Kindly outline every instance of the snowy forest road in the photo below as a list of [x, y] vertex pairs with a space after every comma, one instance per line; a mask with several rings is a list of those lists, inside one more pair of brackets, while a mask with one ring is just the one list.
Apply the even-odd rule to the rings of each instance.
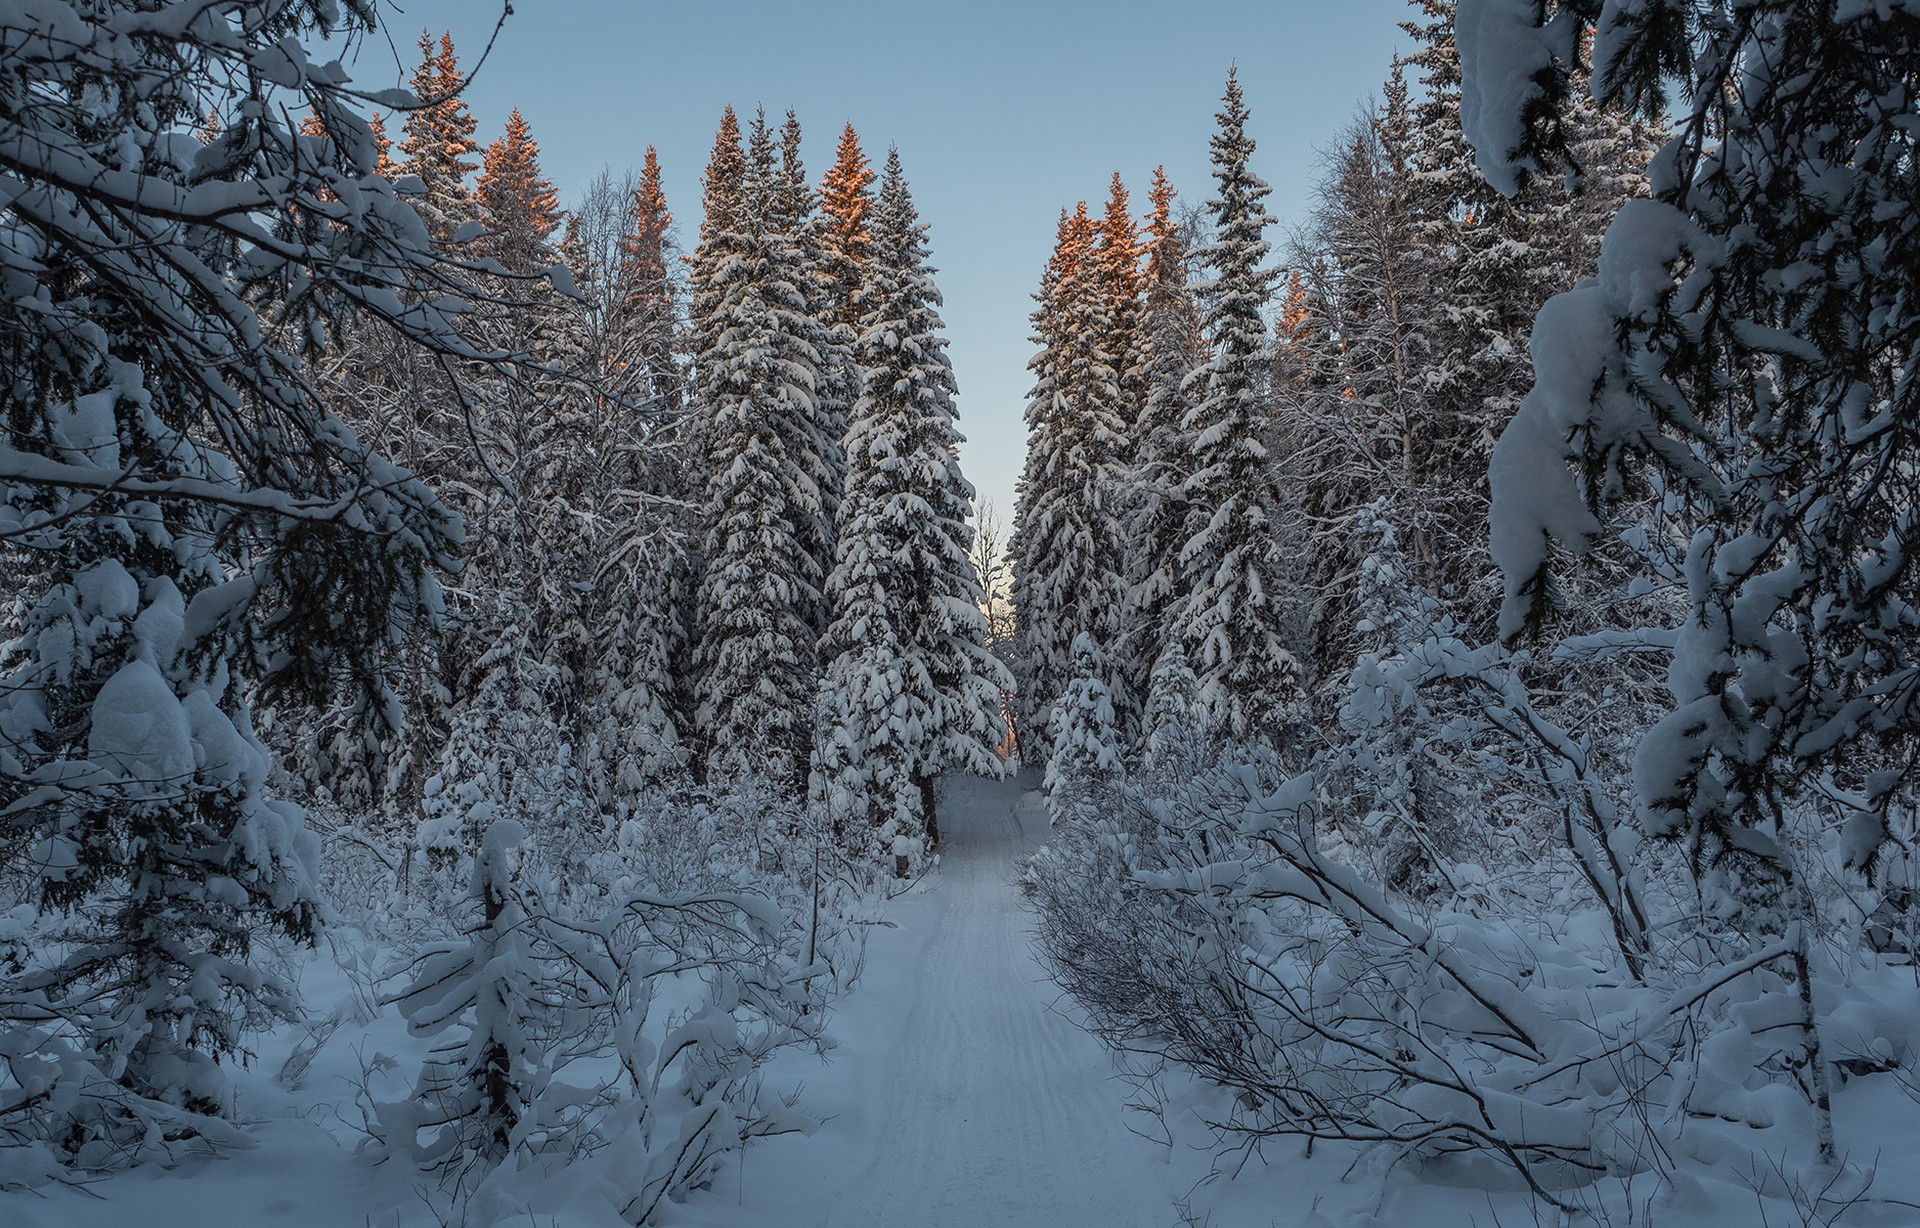
[[799, 1108], [830, 1120], [806, 1139], [771, 1141], [748, 1152], [738, 1194], [722, 1187], [687, 1208], [695, 1221], [744, 1228], [776, 1223], [802, 1228], [1162, 1228], [1175, 1222], [1165, 1151], [1127, 1129], [1124, 1085], [1114, 1080], [1107, 1051], [1062, 1013], [1071, 1008], [1034, 959], [1014, 863], [1046, 836], [1046, 814], [1022, 782], [953, 777], [942, 790], [942, 858], [938, 871], [890, 907], [897, 927], [873, 932], [864, 979], [828, 1025], [840, 1044], [829, 1072], [807, 1079]]

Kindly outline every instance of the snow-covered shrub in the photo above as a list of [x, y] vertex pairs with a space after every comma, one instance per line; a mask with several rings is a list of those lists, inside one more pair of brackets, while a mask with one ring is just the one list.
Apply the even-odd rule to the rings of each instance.
[[770, 898], [749, 892], [666, 893], [629, 889], [600, 900], [594, 908], [569, 907], [524, 859], [526, 832], [517, 822], [494, 821], [474, 861], [469, 927], [462, 939], [425, 948], [408, 966], [408, 983], [390, 996], [417, 1033], [442, 1037], [405, 1100], [373, 1105], [372, 1132], [386, 1150], [430, 1169], [453, 1172], [464, 1189], [488, 1189], [489, 1175], [512, 1161], [553, 1170], [584, 1161], [603, 1166], [632, 1193], [623, 1211], [632, 1223], [646, 1223], [662, 1203], [710, 1181], [722, 1157], [756, 1137], [806, 1128], [808, 1122], [762, 1088], [761, 1068], [782, 1047], [816, 1043], [830, 977], [798, 962], [797, 921]]
[[[1743, 933], [1728, 917], [1703, 916], [1678, 861], [1638, 837], [1587, 744], [1538, 708], [1523, 683], [1527, 657], [1437, 637], [1357, 668], [1346, 712], [1373, 760], [1350, 748], [1276, 790], [1232, 767], [1124, 787], [1113, 813], [1058, 834], [1026, 869], [1043, 947], [1057, 978], [1082, 1004], [1096, 1033], [1119, 1051], [1184, 1066], [1233, 1094], [1213, 1124], [1243, 1142], [1278, 1134], [1379, 1144], [1392, 1162], [1469, 1166], [1491, 1157], [1548, 1203], [1599, 1177], [1669, 1169], [1676, 1148], [1724, 1159], [1752, 1147], [1741, 1133], [1779, 1128], [1768, 1144], [1814, 1156], [1825, 1107], [1815, 1067], [1838, 1056], [1822, 1048], [1810, 1002], [1846, 1025], [1850, 1070], [1899, 1069], [1910, 1039], [1883, 1007], [1833, 977], [1810, 982], [1796, 936]], [[1378, 734], [1409, 721], [1506, 760], [1503, 801], [1517, 813], [1475, 818], [1476, 861], [1429, 839], [1431, 878], [1408, 883], [1374, 856], [1375, 831], [1330, 819], [1343, 782], [1367, 786], [1374, 822], [1419, 827]], [[1599, 647], [1579, 645], [1554, 667], [1572, 672]]]
[[491, 823], [473, 862], [470, 898], [477, 914], [463, 941], [431, 948], [416, 960], [410, 984], [392, 998], [416, 1035], [456, 1034], [433, 1051], [407, 1104], [381, 1106], [380, 1137], [393, 1150], [426, 1167], [453, 1166], [469, 1158], [491, 1167], [524, 1142], [529, 1109], [545, 1088], [544, 1009], [564, 1001], [557, 983], [543, 975], [528, 907], [539, 908], [517, 881], [518, 855], [527, 835], [519, 823], [506, 818]]

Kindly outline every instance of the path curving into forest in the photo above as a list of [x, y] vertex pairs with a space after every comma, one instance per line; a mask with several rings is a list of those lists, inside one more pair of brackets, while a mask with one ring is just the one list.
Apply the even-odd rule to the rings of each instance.
[[1105, 1049], [1068, 1018], [1070, 1007], [1036, 961], [1030, 944], [1029, 917], [1014, 879], [1017, 861], [1045, 838], [1046, 817], [1027, 781], [952, 778], [944, 784], [941, 817], [945, 841], [938, 870], [890, 907], [897, 927], [873, 932], [866, 975], [828, 1026], [841, 1043], [828, 1070], [807, 1080], [799, 1107], [829, 1121], [807, 1139], [772, 1140], [748, 1152], [738, 1186], [687, 1207], [695, 1221], [738, 1228], [775, 1222], [800, 1228], [1162, 1228], [1175, 1222], [1165, 1151], [1127, 1129], [1126, 1095]]

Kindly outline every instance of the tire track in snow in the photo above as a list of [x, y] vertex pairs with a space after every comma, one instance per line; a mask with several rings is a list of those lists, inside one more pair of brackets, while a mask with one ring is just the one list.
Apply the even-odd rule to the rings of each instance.
[[771, 1143], [746, 1161], [745, 1202], [720, 1217], [727, 1224], [750, 1223], [754, 1203], [791, 1224], [824, 1228], [1160, 1228], [1174, 1222], [1164, 1153], [1126, 1129], [1123, 1085], [1113, 1080], [1106, 1050], [1053, 1007], [1059, 994], [1033, 957], [1024, 902], [1012, 880], [1016, 860], [1044, 836], [1045, 813], [1020, 805], [1023, 783], [954, 779], [942, 804], [944, 842], [940, 870], [892, 909], [899, 928], [874, 933], [867, 977], [829, 1029], [850, 1038], [830, 1077], [810, 1079], [801, 1108], [834, 1114], [819, 1134], [790, 1145], [776, 1163]]

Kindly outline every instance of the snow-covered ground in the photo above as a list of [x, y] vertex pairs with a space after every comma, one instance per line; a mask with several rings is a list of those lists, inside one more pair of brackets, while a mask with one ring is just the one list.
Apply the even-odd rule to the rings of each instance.
[[[1031, 778], [1003, 781], [957, 778], [945, 782], [942, 814], [946, 837], [940, 867], [887, 906], [892, 925], [871, 931], [865, 977], [831, 1018], [829, 1061], [796, 1050], [772, 1067], [770, 1085], [799, 1090], [798, 1108], [825, 1123], [810, 1135], [773, 1138], [748, 1149], [728, 1177], [665, 1216], [667, 1221], [735, 1228], [1010, 1226], [1158, 1228], [1175, 1222], [1166, 1151], [1132, 1133], [1109, 1055], [1063, 1013], [1072, 1010], [1034, 960], [1014, 863], [1044, 837], [1047, 819]], [[390, 1010], [352, 1047], [338, 1039], [325, 1047], [296, 1092], [274, 1082], [295, 1036], [273, 1036], [241, 1080], [241, 1114], [252, 1118], [253, 1149], [119, 1176], [83, 1191], [57, 1187], [0, 1196], [0, 1221], [8, 1228], [170, 1228], [211, 1223], [295, 1227], [433, 1225], [427, 1178], [396, 1161], [377, 1166], [358, 1155], [351, 1082], [376, 1051], [409, 1054], [416, 1048]], [[528, 1184], [525, 1210], [540, 1228], [614, 1228], [613, 1192]], [[321, 1016], [350, 989], [325, 959], [314, 960], [331, 975], [303, 986], [310, 1007]]]
[[1037, 964], [1028, 941], [1028, 918], [1014, 880], [1015, 862], [1046, 836], [1046, 814], [1030, 777], [1015, 780], [948, 779], [942, 791], [942, 856], [937, 870], [889, 907], [896, 926], [869, 937], [867, 973], [829, 1027], [840, 1043], [829, 1069], [808, 1076], [801, 1107], [831, 1119], [810, 1137], [773, 1139], [746, 1152], [744, 1180], [687, 1209], [695, 1222], [723, 1228], [946, 1228], [1159, 1228], [1176, 1222], [1166, 1151], [1128, 1130], [1124, 1086], [1112, 1079], [1112, 1059], [1064, 1013], [1072, 1009]]
[[[1129, 1127], [1161, 1128], [1126, 1106], [1132, 1091], [1035, 961], [1016, 863], [1047, 836], [1046, 813], [1031, 775], [1007, 782], [954, 777], [943, 783], [944, 848], [939, 867], [885, 907], [892, 925], [871, 931], [865, 976], [831, 1017], [828, 1061], [795, 1049], [773, 1064], [770, 1085], [798, 1092], [798, 1107], [824, 1123], [811, 1134], [777, 1137], [749, 1148], [715, 1184], [664, 1215], [662, 1223], [727, 1228], [1171, 1228], [1185, 1221], [1217, 1228], [1516, 1228], [1542, 1221], [1510, 1179], [1485, 1166], [1455, 1173], [1380, 1170], [1380, 1157], [1325, 1144], [1309, 1157], [1297, 1141], [1274, 1140], [1244, 1166], [1232, 1155], [1216, 1161], [1202, 1116], [1220, 1109], [1216, 1093], [1175, 1079], [1168, 1086], [1173, 1143], [1153, 1143]], [[368, 1029], [343, 1028], [293, 1091], [274, 1080], [299, 1032], [274, 1036], [239, 1086], [253, 1148], [119, 1176], [82, 1190], [58, 1187], [0, 1195], [0, 1224], [8, 1228], [179, 1228], [234, 1224], [298, 1228], [426, 1228], [441, 1223], [526, 1225], [530, 1228], [617, 1228], [618, 1182], [570, 1170], [554, 1182], [522, 1181], [515, 1213], [503, 1221], [429, 1197], [429, 1178], [396, 1161], [377, 1166], [358, 1153], [351, 1083], [378, 1051], [396, 1054], [402, 1070], [417, 1048], [390, 1009]], [[1717, 1176], [1664, 1186], [1650, 1175], [1607, 1194], [1612, 1205], [1598, 1223], [1713, 1228], [1828, 1222], [1860, 1181], [1842, 1177], [1827, 1203], [1795, 1219], [1794, 1191], [1772, 1188], [1763, 1204], [1753, 1187], [1778, 1187], [1777, 1173], [1762, 1150], [1741, 1164], [1725, 1131], [1698, 1132], [1694, 1149], [1716, 1147]], [[1910, 1101], [1889, 1078], [1873, 1078], [1845, 1089], [1840, 1146], [1855, 1166], [1879, 1169], [1872, 1196], [1906, 1201], [1852, 1207], [1844, 1222], [1894, 1226], [1920, 1222], [1910, 1178], [1895, 1158], [1920, 1145]], [[348, 997], [350, 985], [329, 960], [316, 959], [304, 993], [317, 1016]]]

